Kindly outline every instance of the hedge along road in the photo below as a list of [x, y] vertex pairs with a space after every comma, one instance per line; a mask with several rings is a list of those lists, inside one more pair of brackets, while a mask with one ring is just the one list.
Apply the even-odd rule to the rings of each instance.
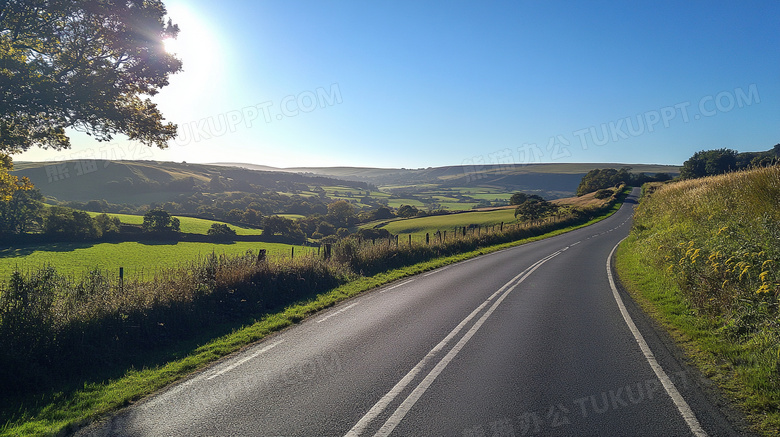
[[740, 434], [701, 389], [699, 376], [679, 363], [625, 294], [612, 288], [606, 262], [617, 243], [627, 235], [638, 190], [634, 190], [620, 210], [608, 219], [579, 230], [461, 262], [391, 284], [345, 302], [226, 359], [192, 377], [77, 433], [81, 436], [252, 435], [317, 436], [408, 435], [725, 435]]

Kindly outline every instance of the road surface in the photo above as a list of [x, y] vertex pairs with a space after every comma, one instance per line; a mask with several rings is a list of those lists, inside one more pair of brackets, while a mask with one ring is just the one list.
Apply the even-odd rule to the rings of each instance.
[[607, 262], [616, 244], [628, 234], [638, 189], [633, 192], [619, 212], [602, 222], [570, 233], [494, 253], [402, 280], [341, 304], [265, 340], [156, 395], [78, 433], [84, 436], [116, 435], [131, 436], [372, 436], [376, 435], [417, 436], [628, 435], [634, 436], [733, 435], [740, 434], [714, 403], [699, 375], [680, 364], [677, 353], [622, 292], [611, 285]]

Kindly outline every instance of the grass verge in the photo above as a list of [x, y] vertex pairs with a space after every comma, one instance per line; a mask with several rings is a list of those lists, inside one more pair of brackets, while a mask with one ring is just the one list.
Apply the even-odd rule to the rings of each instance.
[[400, 279], [481, 255], [561, 234], [590, 225], [611, 215], [619, 209], [621, 201], [597, 217], [585, 223], [556, 230], [543, 235], [484, 248], [465, 253], [432, 260], [357, 279], [311, 299], [298, 302], [275, 314], [270, 314], [235, 327], [225, 334], [226, 326], [210, 329], [199, 337], [203, 344], [179, 345], [176, 351], [169, 351], [167, 363], [152, 367], [126, 370], [121, 377], [86, 383], [79, 387], [36, 396], [4, 412], [5, 422], [0, 429], [0, 436], [13, 436], [51, 435], [71, 431], [102, 416], [132, 403], [170, 384], [204, 368], [218, 359], [235, 352], [273, 333], [288, 327], [319, 311], [371, 289]]
[[778, 393], [767, 390], [767, 369], [756, 366], [753, 346], [735, 344], [718, 334], [720, 326], [712, 320], [701, 317], [688, 303], [675, 281], [649, 265], [635, 249], [636, 239], [632, 236], [621, 244], [616, 254], [615, 268], [623, 286], [646, 313], [663, 326], [685, 353], [687, 357], [706, 377], [715, 382], [725, 395], [738, 405], [747, 418], [754, 426], [754, 431], [767, 436], [780, 436], [780, 412], [777, 408]]
[[780, 167], [763, 168], [665, 185], [644, 197], [636, 211], [632, 232], [617, 251], [616, 270], [625, 287], [647, 312], [667, 329], [692, 362], [709, 378], [741, 409], [757, 433], [780, 437], [780, 278], [776, 265], [780, 258], [780, 210], [776, 209], [780, 193]]

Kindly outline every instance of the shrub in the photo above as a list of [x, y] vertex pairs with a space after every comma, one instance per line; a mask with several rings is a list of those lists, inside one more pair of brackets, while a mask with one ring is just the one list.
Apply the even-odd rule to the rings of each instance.
[[207, 236], [208, 235], [215, 239], [225, 240], [226, 239], [230, 239], [236, 236], [236, 231], [225, 224], [219, 223], [213, 223], [207, 232]]

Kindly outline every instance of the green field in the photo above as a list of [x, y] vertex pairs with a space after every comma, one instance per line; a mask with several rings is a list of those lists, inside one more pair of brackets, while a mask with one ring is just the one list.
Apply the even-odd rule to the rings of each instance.
[[[161, 269], [180, 265], [212, 253], [219, 254], [241, 254], [251, 249], [256, 252], [260, 249], [266, 249], [269, 257], [289, 257], [293, 246], [275, 243], [253, 242], [213, 243], [185, 242], [153, 242], [91, 243], [57, 243], [0, 250], [0, 280], [4, 280], [16, 269], [24, 270], [35, 269], [47, 264], [55, 267], [62, 273], [78, 275], [96, 268], [118, 271], [119, 267], [123, 267], [126, 275], [142, 274], [148, 276]], [[316, 252], [316, 248], [297, 246], [295, 252], [297, 257], [311, 251]]]
[[[174, 216], [180, 220], [180, 232], [206, 235], [209, 228], [215, 223], [224, 223], [222, 222], [192, 217]], [[143, 224], [143, 216], [139, 215], [119, 214], [107, 213], [111, 217], [118, 217], [122, 223], [134, 225], [139, 225]], [[263, 230], [249, 228], [241, 226], [229, 224], [229, 227], [235, 230], [237, 235], [261, 235]], [[101, 213], [88, 212], [93, 218]]]
[[[498, 225], [502, 222], [508, 224], [518, 222], [515, 218], [513, 209], [507, 209], [503, 210], [499, 210], [479, 212], [480, 211], [414, 218], [392, 221], [379, 228], [388, 230], [391, 234], [406, 234], [423, 235], [426, 233], [434, 233], [438, 231], [453, 230], [457, 227], [467, 226], [471, 224], [486, 226]], [[370, 224], [365, 227], [375, 227]]]

